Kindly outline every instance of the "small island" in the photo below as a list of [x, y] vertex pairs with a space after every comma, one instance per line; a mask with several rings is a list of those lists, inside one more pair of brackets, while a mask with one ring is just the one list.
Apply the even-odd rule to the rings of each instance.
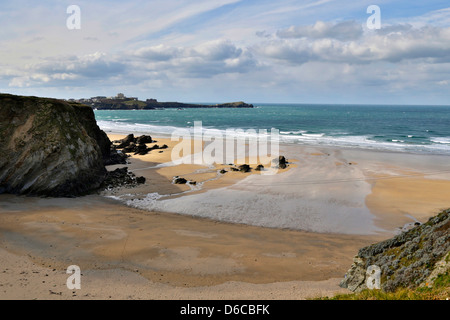
[[126, 97], [122, 92], [116, 95], [118, 96], [112, 97], [98, 96], [85, 99], [69, 99], [68, 102], [75, 102], [87, 105], [97, 110], [141, 110], [164, 109], [173, 108], [177, 109], [196, 108], [253, 108], [253, 104], [248, 104], [241, 101], [228, 103], [210, 105], [204, 104], [195, 104], [176, 102], [160, 102], [155, 99], [146, 99], [146, 101], [142, 101], [135, 97]]

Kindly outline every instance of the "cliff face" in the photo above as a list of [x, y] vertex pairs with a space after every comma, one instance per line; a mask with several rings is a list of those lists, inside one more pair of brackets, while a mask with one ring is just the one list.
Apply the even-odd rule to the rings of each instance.
[[66, 102], [54, 99], [28, 97], [0, 94], [0, 144], [3, 150], [0, 156], [0, 193], [6, 193], [54, 196], [77, 196], [99, 187], [106, 174], [104, 163], [109, 158], [111, 143], [105, 133], [99, 129], [96, 123], [94, 114], [91, 108], [80, 104]]
[[351, 267], [347, 273], [345, 278], [340, 285], [357, 293], [367, 288], [366, 279], [372, 275], [367, 275], [368, 266], [378, 266], [381, 272], [380, 283], [381, 289], [387, 292], [392, 292], [399, 288], [408, 288], [413, 289], [420, 286], [430, 285], [440, 275], [448, 274], [450, 267], [450, 208], [429, 219], [429, 221], [391, 239], [360, 249]]

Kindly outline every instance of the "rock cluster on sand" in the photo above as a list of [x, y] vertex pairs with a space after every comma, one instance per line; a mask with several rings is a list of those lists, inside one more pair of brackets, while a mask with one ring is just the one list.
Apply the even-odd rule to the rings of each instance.
[[175, 176], [173, 180], [173, 184], [184, 184], [197, 185], [197, 182], [195, 181], [188, 181], [187, 179], [177, 176]]
[[[287, 162], [285, 157], [283, 156], [279, 156], [279, 157], [272, 160], [273, 166], [275, 168], [283, 169], [287, 168]], [[242, 165], [230, 167], [230, 170], [236, 172], [241, 172], [246, 173], [251, 171], [253, 169], [247, 164], [242, 164]], [[260, 164], [253, 170], [258, 171], [264, 171], [264, 165]], [[221, 170], [221, 173], [227, 173], [224, 169], [223, 172]]]
[[120, 140], [114, 141], [114, 147], [117, 149], [122, 149], [122, 153], [126, 154], [131, 153], [138, 155], [145, 155], [149, 152], [153, 150], [160, 149], [165, 149], [169, 147], [165, 145], [161, 146], [155, 145], [149, 148], [146, 144], [148, 143], [157, 142], [152, 140], [151, 136], [145, 135], [135, 138], [133, 134], [129, 134], [124, 138]]
[[377, 266], [381, 269], [380, 284], [381, 289], [388, 292], [394, 291], [398, 288], [414, 288], [432, 283], [438, 275], [448, 273], [450, 266], [450, 208], [431, 218], [425, 223], [417, 226], [388, 240], [360, 249], [358, 255], [354, 258], [354, 262], [340, 285], [353, 291], [357, 292], [367, 289], [366, 279], [369, 266]]
[[98, 127], [92, 108], [80, 104], [63, 101], [55, 99], [17, 96], [6, 94], [0, 94], [0, 142], [3, 150], [0, 159], [0, 193], [6, 193], [52, 196], [77, 196], [98, 188], [106, 176], [105, 164], [122, 163], [125, 158], [111, 150], [111, 142], [105, 133]]
[[139, 184], [144, 184], [146, 180], [145, 177], [137, 177], [131, 172], [129, 172], [127, 166], [122, 168], [118, 168], [113, 171], [109, 171], [101, 185], [101, 189], [109, 189], [126, 186], [127, 187], [133, 187]]

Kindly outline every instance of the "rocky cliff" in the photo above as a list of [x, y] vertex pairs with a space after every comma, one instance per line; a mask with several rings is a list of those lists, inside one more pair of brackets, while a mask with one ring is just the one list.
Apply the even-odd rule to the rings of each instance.
[[380, 288], [389, 293], [401, 288], [414, 289], [421, 286], [431, 286], [440, 275], [447, 279], [450, 267], [450, 208], [431, 218], [426, 223], [419, 225], [408, 231], [398, 235], [391, 239], [360, 249], [352, 265], [340, 285], [357, 293], [367, 288], [367, 280], [374, 277], [368, 271], [370, 266], [377, 266], [381, 272], [379, 279]]
[[7, 193], [52, 196], [75, 196], [83, 194], [99, 187], [106, 174], [105, 163], [110, 162], [111, 156], [111, 143], [106, 134], [97, 126], [92, 108], [76, 103], [70, 103], [55, 99], [17, 96], [5, 94], [0, 94], [0, 143], [2, 150], [0, 157], [0, 193]]

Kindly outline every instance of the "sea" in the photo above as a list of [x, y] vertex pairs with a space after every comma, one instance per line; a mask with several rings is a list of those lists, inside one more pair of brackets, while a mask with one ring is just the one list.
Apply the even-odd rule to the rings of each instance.
[[204, 130], [222, 133], [234, 131], [236, 135], [251, 132], [279, 132], [280, 143], [321, 146], [344, 147], [375, 150], [445, 155], [450, 155], [450, 106], [414, 105], [344, 105], [322, 104], [295, 104], [255, 103], [253, 108], [200, 108], [141, 110], [95, 110], [96, 121], [101, 129], [107, 132], [130, 134], [129, 133], [169, 136], [178, 129], [193, 130], [195, 124], [201, 123]]

